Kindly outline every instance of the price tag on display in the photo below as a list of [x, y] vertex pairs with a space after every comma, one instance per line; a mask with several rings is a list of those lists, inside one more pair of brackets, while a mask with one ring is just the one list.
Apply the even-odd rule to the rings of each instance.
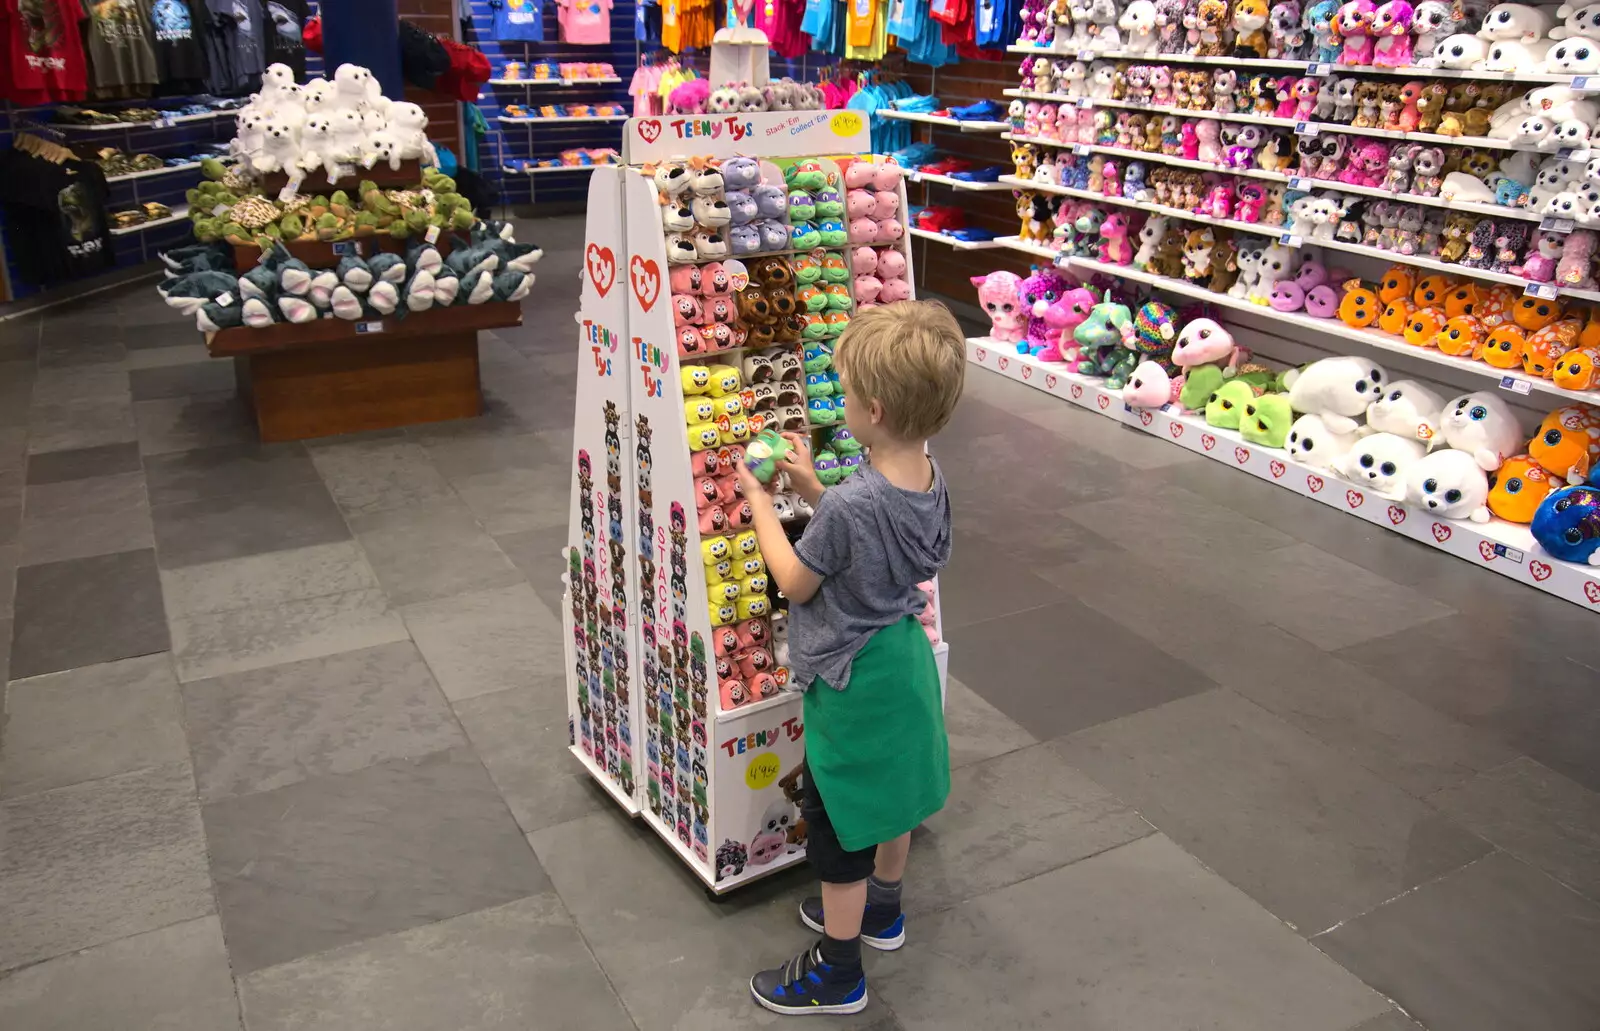
[[372, 334], [384, 332], [385, 327], [383, 321], [369, 321], [365, 322], [356, 322], [355, 327], [357, 334]]
[[1557, 233], [1571, 233], [1575, 228], [1575, 221], [1571, 219], [1558, 218], [1551, 216], [1546, 216], [1540, 222], [1539, 230]]
[[1570, 159], [1574, 155], [1575, 151], [1571, 148], [1561, 148], [1556, 151], [1557, 158], [1564, 160]]
[[753, 791], [759, 791], [768, 787], [776, 781], [781, 771], [781, 763], [777, 755], [771, 752], [762, 752], [753, 757], [747, 767], [745, 775], [746, 785]]
[[1302, 246], [1304, 242], [1303, 237], [1299, 235], [1285, 233], [1280, 236], [1278, 241], [1281, 245], [1293, 248], [1298, 248]]
[[922, 181], [922, 173], [918, 170], [913, 170], [908, 173], [909, 180], [913, 183], [918, 183]]
[[424, 235], [425, 241], [429, 244], [436, 244], [440, 235], [440, 227], [430, 225]]
[[1291, 177], [1287, 183], [1287, 188], [1292, 191], [1300, 191], [1306, 189], [1305, 181], [1299, 177]]
[[1527, 396], [1531, 390], [1531, 382], [1524, 380], [1507, 376], [1500, 378], [1499, 385], [1501, 389]]
[[212, 217], [221, 217], [228, 213], [230, 206], [226, 204], [218, 204], [212, 209]]
[[1496, 555], [1517, 563], [1521, 563], [1524, 559], [1524, 552], [1507, 546], [1503, 544], [1496, 544], [1492, 547]]
[[1076, 55], [1076, 60], [1088, 62], [1095, 60], [1096, 56], [1095, 52], [1091, 50], [1079, 50]]
[[1295, 123], [1294, 134], [1304, 136], [1314, 136], [1320, 132], [1320, 123], [1300, 121]]
[[[1600, 90], [1600, 77], [1580, 76], [1575, 76], [1571, 81], [1570, 88], [1576, 91]], [[1597, 78], [1595, 85], [1590, 86], [1590, 78]]]
[[362, 244], [358, 241], [341, 241], [332, 243], [333, 253], [337, 256], [360, 256], [362, 253]]
[[214, 302], [220, 307], [230, 307], [234, 302], [234, 298], [232, 292], [224, 292], [214, 298]]
[[1092, 98], [1086, 97], [1078, 97], [1076, 105], [1079, 109], [1087, 109], [1093, 107], [1093, 102]]
[[1528, 283], [1524, 292], [1524, 296], [1531, 296], [1549, 300], [1554, 300], [1557, 296], [1557, 289], [1553, 283]]
[[1075, 144], [1073, 151], [1075, 155], [1082, 156], [1090, 154], [1091, 152], [1089, 145], [1081, 144]]
[[298, 195], [298, 190], [304, 180], [304, 172], [297, 171], [291, 175], [283, 189], [279, 193], [277, 198], [279, 203], [286, 204], [291, 203]]
[[1314, 62], [1307, 65], [1306, 74], [1310, 76], [1325, 77], [1331, 74], [1332, 66], [1330, 63]]

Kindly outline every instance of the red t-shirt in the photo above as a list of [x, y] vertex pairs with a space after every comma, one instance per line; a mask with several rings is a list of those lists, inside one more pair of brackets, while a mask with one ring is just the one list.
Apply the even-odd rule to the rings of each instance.
[[0, 5], [0, 45], [6, 56], [6, 73], [0, 76], [0, 96], [25, 105], [40, 105], [53, 102], [83, 100], [87, 94], [87, 68], [82, 46], [81, 22], [87, 19], [80, 0], [36, 0], [24, 16], [14, 4]]

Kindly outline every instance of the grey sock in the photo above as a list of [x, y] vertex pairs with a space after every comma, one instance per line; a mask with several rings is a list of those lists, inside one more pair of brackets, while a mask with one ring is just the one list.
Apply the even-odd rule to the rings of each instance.
[[899, 911], [901, 905], [902, 881], [889, 882], [881, 880], [875, 876], [870, 876], [867, 883], [867, 903], [871, 906]]

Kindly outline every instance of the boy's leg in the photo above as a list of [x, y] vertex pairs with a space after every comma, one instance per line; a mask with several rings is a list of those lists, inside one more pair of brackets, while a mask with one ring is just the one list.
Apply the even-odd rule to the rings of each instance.
[[[904, 939], [904, 926], [901, 905], [902, 884], [910, 846], [910, 832], [879, 844], [876, 851], [874, 872], [866, 884], [867, 911], [871, 916], [872, 930], [879, 932], [878, 941], [896, 943], [891, 948], [898, 948]], [[863, 938], [870, 944], [885, 948], [869, 938]], [[880, 928], [889, 928], [883, 933]]]
[[[802, 798], [802, 814], [808, 825], [808, 850], [824, 882], [822, 895], [804, 898], [799, 909], [802, 922], [813, 930], [837, 938], [853, 924], [863, 943], [881, 951], [895, 951], [905, 943], [905, 926], [900, 907], [900, 879], [904, 871], [909, 844], [909, 833], [858, 853], [842, 853], [819, 798], [813, 803], [809, 789]], [[833, 897], [831, 889], [853, 887], [852, 877], [867, 874], [864, 884], [864, 908], [848, 896], [840, 899], [849, 911], [836, 921], [828, 904]], [[891, 872], [895, 876], [892, 882], [886, 879]], [[830, 856], [825, 866], [823, 856]]]

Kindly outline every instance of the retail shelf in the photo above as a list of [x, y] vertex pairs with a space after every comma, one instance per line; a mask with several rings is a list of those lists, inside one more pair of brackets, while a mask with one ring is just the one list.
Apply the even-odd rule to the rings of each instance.
[[166, 128], [173, 125], [214, 119], [220, 117], [237, 114], [235, 110], [220, 110], [192, 115], [181, 115], [149, 121], [94, 124], [52, 123], [50, 128], [88, 132], [99, 132], [144, 129]]
[[934, 241], [951, 247], [956, 250], [996, 249], [1003, 245], [996, 240], [986, 240], [972, 241], [962, 240], [940, 233], [910, 226], [907, 231], [910, 236]]
[[968, 361], [1070, 403], [1367, 522], [1593, 611], [1600, 603], [1600, 570], [1550, 558], [1534, 541], [1527, 527], [1494, 519], [1485, 524], [1436, 518], [1423, 510], [1383, 498], [1330, 472], [1296, 462], [1285, 451], [1244, 441], [1237, 432], [1208, 425], [1201, 414], [1186, 414], [1174, 403], [1158, 409], [1134, 409], [1123, 402], [1120, 391], [1108, 388], [1101, 379], [1066, 372], [1064, 366], [1016, 353], [1015, 346], [982, 337], [967, 339]]
[[570, 79], [566, 78], [548, 79], [517, 79], [495, 78], [486, 81], [491, 85], [522, 86], [571, 87], [604, 84], [619, 83], [623, 80], [619, 77], [610, 77]]
[[1287, 182], [1291, 178], [1288, 174], [1258, 168], [1240, 169], [1152, 152], [1145, 152], [1098, 144], [1070, 143], [1042, 137], [1008, 133], [1003, 135], [1003, 139], [1061, 149], [1069, 149], [1078, 154], [1100, 153], [1161, 164], [1210, 172], [1217, 172], [1276, 182]]
[[543, 124], [548, 125], [565, 123], [608, 122], [624, 122], [631, 116], [623, 115], [561, 116], [557, 117], [518, 117], [501, 115], [496, 118], [498, 122], [506, 124]]
[[549, 173], [576, 172], [589, 172], [598, 167], [608, 167], [602, 164], [597, 165], [575, 166], [544, 166], [519, 169], [508, 166], [501, 166], [504, 173], [514, 175], [529, 175]]
[[924, 123], [956, 128], [964, 132], [1001, 132], [1010, 129], [1010, 122], [986, 120], [963, 120], [948, 116], [906, 111], [900, 111], [889, 108], [883, 108], [874, 112], [879, 116], [891, 119]]
[[166, 166], [156, 169], [106, 177], [106, 183], [115, 183], [172, 174], [196, 169], [201, 166], [201, 162], [197, 161], [173, 166]]
[[904, 172], [905, 178], [912, 182], [930, 182], [943, 184], [959, 190], [978, 191], [997, 191], [1009, 188], [998, 182], [981, 182], [958, 179], [948, 175], [921, 172], [911, 169]]
[[1466, 78], [1489, 81], [1540, 84], [1570, 83], [1577, 89], [1600, 90], [1600, 77], [1566, 75], [1537, 72], [1493, 71], [1473, 69], [1450, 69], [1415, 66], [1385, 67], [1317, 62], [1306, 59], [1289, 60], [1262, 58], [1240, 58], [1227, 55], [1201, 56], [1190, 54], [1159, 54], [1118, 51], [1095, 52], [1076, 47], [1053, 45], [1042, 46], [1015, 44], [1007, 47], [1007, 52], [1045, 56], [1070, 57], [1081, 60], [1135, 60], [1145, 63], [1165, 63], [1223, 65], [1243, 65], [1252, 67], [1298, 69], [1311, 76], [1381, 75], [1408, 78]]
[[1285, 227], [1210, 216], [1149, 201], [1106, 195], [1087, 190], [1048, 184], [1036, 183], [1010, 176], [1002, 177], [1001, 182], [1016, 189], [1027, 189], [1136, 209], [1269, 237], [1280, 237], [1285, 231]]
[[137, 233], [187, 220], [189, 219], [189, 207], [185, 205], [172, 209], [170, 216], [120, 228], [112, 228], [108, 231], [113, 235], [119, 236]]
[[995, 242], [1002, 247], [1039, 257], [1047, 258], [1053, 261], [1059, 256], [1056, 248], [1050, 246], [1021, 240], [1017, 235], [997, 238]]

